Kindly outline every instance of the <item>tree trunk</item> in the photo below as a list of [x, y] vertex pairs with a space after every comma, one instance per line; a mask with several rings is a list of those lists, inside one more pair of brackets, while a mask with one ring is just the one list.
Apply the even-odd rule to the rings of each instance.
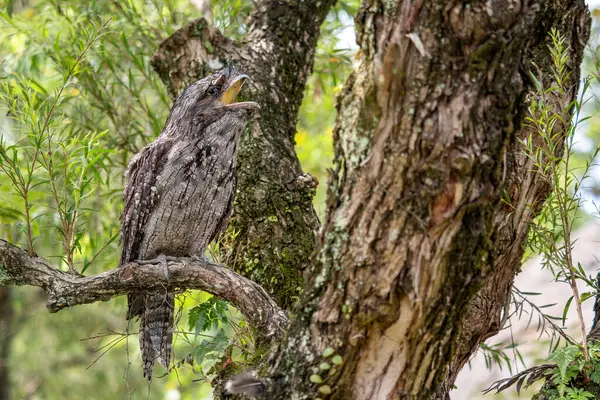
[[[524, 248], [523, 244], [531, 221], [539, 211], [551, 189], [547, 182], [539, 178], [533, 161], [527, 158], [519, 141], [524, 140], [534, 133], [531, 128], [521, 125], [510, 142], [506, 157], [506, 179], [502, 189], [510, 196], [511, 207], [502, 202], [496, 205], [494, 220], [494, 263], [484, 285], [471, 300], [466, 312], [461, 317], [463, 327], [452, 358], [436, 399], [444, 399], [453, 386], [458, 374], [483, 341], [499, 332], [504, 326], [510, 294], [515, 275], [520, 271]], [[553, 111], [560, 115], [563, 107], [574, 99], [579, 88], [580, 70], [585, 46], [590, 34], [590, 23], [589, 14], [584, 1], [545, 1], [536, 16], [533, 26], [534, 30], [528, 47], [526, 71], [533, 70], [532, 62], [542, 70], [544, 88], [553, 85], [551, 67], [553, 62], [547, 47], [552, 44], [548, 34], [550, 29], [556, 29], [563, 35], [571, 51], [567, 68], [571, 74], [566, 86], [571, 86], [572, 90], [563, 96], [554, 98]], [[527, 93], [522, 99], [521, 109], [525, 111], [531, 101], [538, 100], [534, 89], [530, 83], [526, 87]], [[563, 137], [559, 136], [557, 146], [562, 152]], [[542, 140], [534, 136], [535, 144], [540, 145]]]
[[[582, 0], [532, 0], [528, 2], [433, 0], [364, 0], [356, 20], [359, 51], [354, 69], [338, 99], [335, 131], [335, 170], [331, 175], [326, 217], [313, 261], [309, 262], [319, 224], [311, 203], [316, 181], [309, 175], [303, 174], [294, 151], [295, 126], [306, 79], [310, 73], [320, 25], [333, 1], [257, 1], [247, 36], [242, 44], [227, 39], [201, 19], [187, 26], [162, 43], [152, 63], [174, 95], [188, 83], [231, 61], [243, 68], [254, 78], [249, 97], [262, 104], [261, 120], [243, 141], [238, 167], [239, 188], [232, 227], [239, 233], [229, 237], [233, 251], [228, 264], [264, 287], [283, 308], [290, 309], [298, 296], [304, 270], [304, 288], [287, 335], [273, 350], [262, 370], [267, 377], [267, 399], [446, 399], [456, 375], [481, 342], [502, 327], [501, 314], [519, 264], [528, 223], [550, 190], [537, 179], [518, 148], [518, 139], [530, 135], [522, 123], [534, 90], [528, 74], [533, 61], [546, 70], [549, 62], [546, 45], [550, 28], [559, 28], [571, 46], [572, 91], [556, 101], [556, 109], [563, 109], [577, 91], [578, 68], [589, 32], [589, 16]], [[505, 207], [499, 199], [506, 190], [515, 209]], [[2, 282], [15, 283], [6, 270]]]
[[[541, 205], [549, 188], [530, 181], [533, 177], [518, 150], [517, 139], [530, 133], [521, 128], [528, 94], [533, 90], [528, 74], [533, 61], [549, 62], [546, 45], [550, 27], [564, 28], [572, 49], [573, 90], [563, 102], [568, 103], [577, 91], [577, 71], [589, 30], [589, 16], [583, 2], [537, 1], [507, 7], [505, 2], [364, 2], [357, 19], [361, 59], [339, 99], [335, 141], [337, 171], [328, 201], [329, 207], [315, 262], [307, 277], [305, 293], [285, 343], [277, 350], [271, 376], [285, 376], [270, 387], [270, 399], [311, 398], [320, 392], [329, 399], [446, 398], [456, 375], [480, 342], [500, 328], [499, 317], [520, 262], [527, 225], [535, 208], [528, 210], [524, 206]], [[499, 199], [507, 185], [519, 210], [509, 218]]]
[[[547, 39], [550, 28], [559, 28], [571, 45], [574, 90], [563, 101], [567, 104], [576, 92], [577, 72], [589, 30], [589, 17], [582, 1], [535, 1], [530, 4], [495, 2], [390, 1], [365, 0], [356, 19], [360, 63], [350, 77], [338, 101], [338, 117], [335, 132], [336, 168], [330, 189], [328, 212], [314, 264], [307, 272], [305, 292], [286, 341], [279, 346], [270, 369], [270, 398], [311, 398], [318, 392], [331, 398], [445, 398], [458, 372], [481, 342], [501, 328], [501, 314], [520, 263], [527, 225], [550, 189], [534, 178], [518, 147], [518, 140], [531, 133], [520, 126], [533, 88], [528, 76], [532, 63], [548, 66]], [[245, 141], [240, 160], [241, 187], [234, 225], [242, 231], [236, 243], [242, 250], [235, 267], [273, 292], [279, 304], [289, 307], [298, 276], [290, 280], [279, 263], [295, 266], [295, 272], [305, 268], [316, 221], [308, 203], [312, 179], [301, 175], [293, 149], [294, 125], [303, 87], [311, 65], [318, 28], [329, 5], [319, 3], [318, 13], [296, 25], [297, 10], [287, 3], [261, 2], [256, 11], [246, 45], [233, 44], [200, 21], [164, 42], [155, 60], [180, 60], [154, 64], [175, 93], [187, 82], [207, 73], [205, 66], [216, 60], [236, 60], [258, 79], [251, 97], [264, 105], [259, 132]], [[498, 199], [507, 188], [517, 212], [504, 208]], [[294, 43], [303, 29], [307, 29], [299, 53]], [[214, 53], [196, 51], [210, 43]], [[287, 182], [300, 182], [300, 191], [293, 186]], [[190, 31], [204, 39], [194, 40]], [[290, 254], [288, 243], [296, 243]]]

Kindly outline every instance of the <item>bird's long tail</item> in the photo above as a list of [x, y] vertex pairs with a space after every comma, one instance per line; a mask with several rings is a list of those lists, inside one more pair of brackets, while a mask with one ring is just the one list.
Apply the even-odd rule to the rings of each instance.
[[141, 314], [139, 339], [143, 363], [144, 374], [150, 381], [152, 374], [153, 367], [156, 358], [167, 369], [170, 363], [174, 325], [174, 294], [171, 293], [156, 295], [146, 295], [144, 299], [144, 308]]

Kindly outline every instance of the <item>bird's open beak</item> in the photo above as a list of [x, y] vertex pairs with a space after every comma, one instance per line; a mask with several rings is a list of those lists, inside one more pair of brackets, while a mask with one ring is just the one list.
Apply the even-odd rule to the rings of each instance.
[[249, 78], [246, 74], [240, 74], [233, 79], [223, 94], [221, 98], [221, 102], [226, 105], [234, 103], [237, 96], [243, 85], [245, 80]]

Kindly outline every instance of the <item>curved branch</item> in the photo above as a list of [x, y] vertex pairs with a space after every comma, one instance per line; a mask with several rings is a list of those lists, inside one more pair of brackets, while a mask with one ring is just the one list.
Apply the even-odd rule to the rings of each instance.
[[160, 260], [129, 263], [122, 267], [92, 276], [82, 276], [64, 272], [52, 267], [46, 260], [38, 257], [30, 257], [24, 250], [0, 239], [0, 286], [13, 285], [28, 285], [41, 287], [49, 296], [46, 305], [51, 312], [56, 312], [67, 307], [99, 301], [107, 301], [113, 297], [133, 292], [160, 291], [183, 289], [197, 289], [206, 291], [231, 302], [257, 330], [264, 338], [273, 338], [282, 334], [288, 326], [288, 317], [269, 296], [261, 286], [225, 267], [203, 260], [184, 258], [170, 258], [166, 262], [167, 270]]

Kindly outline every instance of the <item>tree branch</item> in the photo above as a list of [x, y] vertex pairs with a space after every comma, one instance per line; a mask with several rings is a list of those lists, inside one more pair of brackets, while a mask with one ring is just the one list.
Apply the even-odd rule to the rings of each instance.
[[[478, 328], [476, 324], [461, 324], [474, 294], [489, 282], [497, 259], [508, 255], [496, 253], [495, 214], [505, 184], [508, 154], [524, 115], [523, 101], [531, 88], [527, 71], [531, 63], [531, 43], [539, 32], [544, 39], [550, 24], [540, 24], [541, 8], [549, 2], [534, 1], [513, 10], [495, 3], [486, 7], [465, 7], [462, 2], [408, 2], [364, 1], [357, 17], [357, 41], [361, 48], [353, 72], [338, 96], [338, 112], [334, 134], [336, 168], [331, 181], [327, 212], [319, 244], [298, 311], [284, 342], [272, 353], [279, 360], [271, 364], [271, 376], [286, 375], [286, 380], [270, 388], [269, 399], [300, 397], [297, 393], [326, 393], [328, 399], [412, 398], [435, 399], [441, 382], [456, 359], [465, 331]], [[329, 347], [343, 360], [335, 371], [320, 375], [318, 387], [311, 378]], [[519, 251], [522, 239], [505, 249]], [[503, 270], [511, 283], [515, 270]]]
[[239, 59], [238, 52], [239, 48], [234, 42], [223, 36], [219, 30], [211, 26], [205, 18], [199, 18], [175, 32], [172, 36], [163, 41], [151, 61], [153, 68], [161, 77], [172, 97], [176, 97], [188, 84], [209, 74], [214, 70], [223, 66], [225, 62]]
[[184, 258], [167, 260], [168, 275], [160, 261], [146, 261], [142, 264], [133, 262], [122, 267], [92, 276], [84, 276], [67, 273], [54, 268], [44, 259], [37, 257], [30, 257], [27, 252], [3, 240], [0, 240], [0, 286], [15, 285], [28, 285], [41, 287], [49, 296], [46, 305], [51, 312], [56, 312], [71, 306], [109, 300], [113, 297], [133, 292], [162, 291], [181, 289], [197, 289], [206, 291], [231, 302], [257, 330], [264, 337], [270, 339], [278, 336], [284, 332], [288, 325], [288, 317], [259, 285], [225, 267], [203, 260]]
[[[237, 42], [225, 37], [204, 19], [199, 19], [182, 28], [162, 43], [152, 59], [152, 64], [173, 97], [187, 85], [225, 64], [232, 64], [244, 70], [252, 79], [241, 93], [240, 100], [250, 99], [259, 103], [262, 111], [259, 120], [242, 140], [237, 160], [237, 193], [231, 225], [236, 232], [235, 239], [223, 246], [232, 250], [224, 258], [232, 269], [260, 284], [284, 310], [294, 308], [302, 283], [303, 272], [309, 264], [315, 245], [319, 223], [312, 201], [317, 183], [313, 177], [303, 172], [296, 154], [294, 141], [299, 110], [308, 77], [311, 73], [320, 26], [334, 0], [277, 1], [262, 0], [255, 2], [245, 39]], [[213, 382], [215, 397], [219, 399], [228, 371]], [[255, 366], [261, 361], [255, 357]]]

